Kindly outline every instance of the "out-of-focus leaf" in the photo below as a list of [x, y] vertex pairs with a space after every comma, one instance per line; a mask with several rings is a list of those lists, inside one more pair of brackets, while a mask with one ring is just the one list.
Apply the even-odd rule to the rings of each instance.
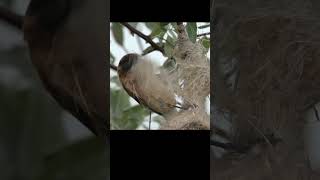
[[154, 117], [153, 116], [152, 121], [159, 123], [162, 123], [160, 122], [164, 120], [165, 119], [161, 116], [158, 115]]
[[147, 28], [150, 28], [148, 29], [152, 30], [157, 26], [159, 26], [159, 23], [155, 22], [146, 22], [145, 24]]
[[168, 22], [160, 22], [160, 26], [163, 28], [167, 28], [165, 27], [170, 23]]
[[143, 56], [148, 54], [154, 51], [155, 49], [151, 46], [147, 47], [147, 48], [143, 50], [142, 54]]
[[[154, 47], [151, 46], [147, 47], [147, 48], [143, 50], [142, 55], [146, 55], [154, 51], [155, 51]], [[163, 43], [161, 42], [157, 42], [159, 43], [155, 43], [159, 46], [162, 47], [163, 45]]]
[[169, 58], [164, 62], [163, 67], [164, 68], [168, 71], [170, 71], [174, 69], [176, 65], [176, 63], [174, 58]]
[[200, 39], [200, 41], [204, 48], [209, 49], [210, 47], [210, 39], [206, 37], [204, 37]]
[[116, 85], [120, 87], [121, 85], [121, 84], [119, 80], [118, 76], [113, 76], [110, 78], [110, 82], [112, 82], [116, 84]]
[[167, 36], [166, 41], [164, 45], [164, 48], [165, 54], [167, 57], [171, 57], [173, 52], [174, 45], [174, 41], [173, 38], [172, 38], [169, 36]]
[[119, 23], [112, 23], [112, 25], [111, 29], [115, 39], [118, 44], [123, 45], [123, 28], [121, 24]]
[[115, 119], [116, 118], [120, 117], [122, 115], [122, 111], [127, 108], [131, 106], [130, 105], [129, 97], [125, 91], [121, 89], [117, 89], [119, 90], [111, 90], [110, 97], [110, 105], [112, 113]]
[[148, 115], [148, 110], [142, 106], [141, 105], [137, 105], [127, 109], [122, 112], [122, 116], [116, 119], [115, 122], [119, 128], [124, 129], [136, 129], [142, 123], [145, 116]]
[[86, 139], [71, 145], [68, 147], [61, 150], [54, 154], [48, 156], [46, 162], [47, 169], [42, 178], [40, 179], [53, 180], [74, 180], [93, 180], [91, 179], [99, 180], [103, 180], [110, 179], [110, 165], [109, 146], [104, 143], [106, 143], [95, 137], [93, 138]]
[[159, 36], [163, 30], [161, 26], [160, 27], [160, 23], [156, 23], [158, 24], [155, 24], [151, 30], [152, 30], [151, 34], [148, 36], [151, 36], [149, 37], [153, 39], [154, 38], [157, 36]]
[[171, 57], [173, 52], [173, 48], [172, 47], [169, 43], [165, 43], [164, 48], [166, 58], [167, 57]]
[[160, 40], [164, 38], [162, 37], [166, 34], [167, 30], [167, 27], [168, 23], [160, 24], [162, 23], [151, 23], [151, 26], [149, 23], [149, 28], [150, 28], [152, 32], [151, 33], [149, 36], [153, 39], [158, 37]]
[[128, 22], [128, 24], [135, 28], [137, 27], [138, 23], [136, 22]]
[[115, 59], [114, 55], [110, 52], [110, 63], [113, 64], [115, 60]]
[[194, 43], [196, 42], [197, 32], [197, 26], [195, 22], [188, 22], [186, 26], [186, 30], [188, 34], [190, 40]]
[[175, 21], [174, 23], [170, 23], [172, 27], [176, 30], [177, 29], [177, 25]]
[[177, 34], [171, 29], [167, 31], [170, 36], [172, 37], [173, 41], [176, 41], [177, 39]]

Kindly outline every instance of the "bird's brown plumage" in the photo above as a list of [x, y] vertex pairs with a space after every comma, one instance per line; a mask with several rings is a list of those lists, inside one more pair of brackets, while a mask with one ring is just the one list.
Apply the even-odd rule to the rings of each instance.
[[107, 90], [106, 86], [107, 80], [106, 74], [107, 62], [107, 56], [105, 48], [106, 36], [105, 22], [106, 4], [105, 0], [97, 0], [93, 1], [87, 0], [78, 1], [74, 0], [53, 0], [49, 1], [37, 0], [32, 0], [28, 8], [23, 24], [24, 36], [29, 48], [32, 62], [36, 68], [41, 79], [46, 88], [58, 103], [72, 114], [97, 135], [106, 136], [108, 128], [107, 113]]
[[174, 94], [165, 84], [162, 80], [157, 77], [155, 73], [152, 65], [140, 56], [136, 54], [128, 54], [121, 58], [118, 68], [118, 72], [119, 78], [124, 88], [128, 94], [132, 97], [139, 103], [147, 107], [158, 114], [163, 115], [172, 111], [176, 106], [176, 102]]

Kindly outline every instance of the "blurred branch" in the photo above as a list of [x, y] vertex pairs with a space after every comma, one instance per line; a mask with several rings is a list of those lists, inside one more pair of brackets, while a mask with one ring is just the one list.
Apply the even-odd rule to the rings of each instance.
[[197, 37], [206, 36], [206, 35], [210, 35], [210, 32], [205, 32], [207, 33], [202, 33], [197, 35]]
[[110, 64], [110, 68], [116, 71], [117, 71], [117, 66], [116, 66], [112, 64]]
[[17, 13], [10, 11], [10, 10], [3, 7], [0, 7], [0, 19], [4, 20], [4, 21], [13, 26], [21, 30], [22, 28], [23, 20], [23, 16], [17, 14]]
[[212, 140], [210, 140], [210, 145], [218, 147], [226, 150], [237, 151], [238, 151], [236, 146], [235, 146], [231, 143], [223, 143], [218, 141]]
[[142, 54], [140, 55], [144, 56], [156, 50], [156, 48], [155, 50], [152, 46], [152, 48], [146, 51], [146, 50], [142, 52]]
[[144, 34], [138, 30], [136, 29], [128, 23], [124, 22], [120, 23], [131, 31], [131, 33], [132, 33], [136, 34], [147, 42], [157, 50], [163, 53], [164, 54], [165, 52], [163, 48], [158, 45], [148, 36]]

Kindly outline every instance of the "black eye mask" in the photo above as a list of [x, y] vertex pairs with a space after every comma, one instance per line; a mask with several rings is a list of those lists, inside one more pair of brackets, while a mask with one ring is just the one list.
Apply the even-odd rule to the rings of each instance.
[[123, 57], [122, 58], [120, 61], [119, 65], [123, 71], [127, 71], [126, 72], [130, 70], [133, 65], [136, 64], [138, 57], [138, 55], [136, 54], [128, 54]]

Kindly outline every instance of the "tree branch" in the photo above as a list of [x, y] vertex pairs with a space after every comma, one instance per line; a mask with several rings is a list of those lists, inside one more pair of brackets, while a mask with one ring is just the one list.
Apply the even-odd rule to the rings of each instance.
[[238, 148], [231, 143], [223, 143], [218, 141], [212, 140], [210, 140], [210, 145], [218, 147], [226, 150], [237, 151], [238, 151]]
[[11, 11], [10, 10], [3, 7], [0, 7], [0, 19], [4, 20], [4, 21], [13, 26], [21, 30], [22, 28], [23, 20], [23, 16], [17, 14]]
[[210, 35], [210, 32], [205, 32], [207, 33], [198, 34], [197, 37], [203, 36]]
[[117, 71], [117, 66], [116, 66], [112, 64], [110, 64], [110, 68], [116, 71]]
[[147, 42], [153, 47], [154, 47], [154, 49], [159, 51], [164, 54], [165, 52], [163, 48], [158, 45], [148, 36], [139, 31], [133, 27], [128, 23], [124, 22], [120, 23], [127, 28], [133, 33], [136, 34]]

